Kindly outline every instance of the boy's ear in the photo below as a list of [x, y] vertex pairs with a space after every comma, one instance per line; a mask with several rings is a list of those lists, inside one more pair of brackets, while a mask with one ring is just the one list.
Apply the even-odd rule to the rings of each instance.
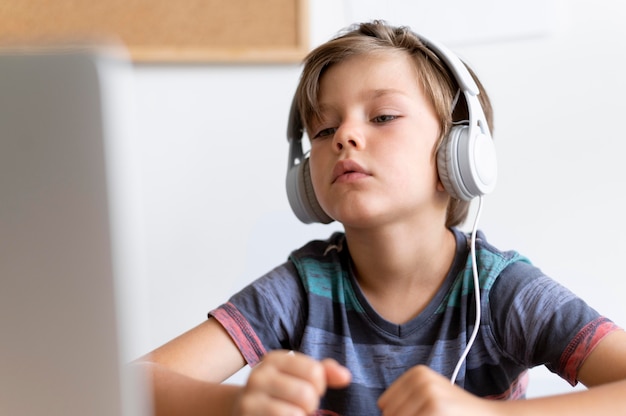
[[437, 191], [442, 192], [447, 192], [444, 186], [442, 181], [438, 177], [437, 184]]

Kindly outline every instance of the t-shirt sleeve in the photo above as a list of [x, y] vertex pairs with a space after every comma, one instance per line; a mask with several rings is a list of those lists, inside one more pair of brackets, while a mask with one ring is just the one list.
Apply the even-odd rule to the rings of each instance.
[[494, 332], [497, 340], [507, 355], [521, 364], [530, 367], [544, 364], [551, 371], [556, 373], [573, 385], [577, 384], [577, 375], [581, 365], [591, 352], [606, 335], [618, 328], [615, 324], [592, 308], [576, 295], [552, 279], [546, 276], [537, 268], [527, 263], [517, 262], [507, 267], [496, 281], [492, 289], [489, 301]]
[[304, 321], [303, 313], [306, 309], [306, 299], [303, 288], [293, 263], [287, 262], [271, 271], [255, 281], [230, 298], [228, 302], [209, 312], [209, 317], [215, 318], [227, 331], [242, 353], [248, 364], [252, 366], [256, 365], [267, 351], [278, 349], [293, 349]]

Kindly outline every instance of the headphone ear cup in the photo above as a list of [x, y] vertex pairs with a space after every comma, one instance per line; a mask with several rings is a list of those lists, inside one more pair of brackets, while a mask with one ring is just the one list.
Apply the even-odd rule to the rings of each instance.
[[317, 222], [327, 224], [334, 220], [327, 215], [321, 207], [316, 197], [311, 179], [309, 163], [309, 159], [305, 158], [301, 163], [294, 166], [288, 171], [286, 184], [288, 200], [293, 211], [299, 220], [306, 224]]
[[472, 196], [468, 196], [462, 186], [462, 179], [459, 171], [458, 156], [458, 147], [459, 137], [462, 136], [467, 128], [466, 126], [454, 126], [440, 145], [437, 155], [437, 165], [439, 177], [445, 189], [453, 198], [463, 200], [470, 200]]
[[437, 162], [439, 177], [444, 187], [451, 196], [457, 199], [469, 201], [475, 197], [489, 193], [495, 188], [497, 173], [497, 168], [495, 150], [492, 139], [487, 135], [481, 133], [469, 136], [470, 126], [454, 126], [439, 148], [437, 156]]

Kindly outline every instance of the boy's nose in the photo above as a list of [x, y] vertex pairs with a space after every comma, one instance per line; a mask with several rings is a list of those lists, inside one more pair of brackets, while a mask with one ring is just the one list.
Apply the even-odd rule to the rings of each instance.
[[344, 123], [339, 127], [335, 133], [334, 138], [334, 146], [336, 150], [340, 151], [349, 148], [361, 149], [364, 144], [364, 140], [362, 134], [362, 130], [353, 123]]

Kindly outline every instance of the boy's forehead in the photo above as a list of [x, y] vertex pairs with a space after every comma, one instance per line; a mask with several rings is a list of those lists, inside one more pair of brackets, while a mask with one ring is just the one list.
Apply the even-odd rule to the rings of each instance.
[[327, 68], [320, 78], [317, 100], [317, 108], [323, 108], [326, 96], [336, 94], [348, 87], [352, 87], [361, 94], [362, 98], [373, 99], [396, 95], [405, 95], [415, 88], [420, 89], [419, 75], [416, 65], [408, 54], [384, 54], [378, 53], [352, 56]]
[[[409, 98], [411, 97], [407, 89], [387, 88], [373, 88], [369, 89], [365, 85], [359, 92], [358, 98], [359, 98], [365, 101], [374, 101], [378, 99], [391, 98], [397, 97], [400, 98]], [[317, 105], [318, 108], [321, 113], [332, 110], [334, 106], [331, 102], [327, 101], [327, 97], [320, 93], [320, 98]]]
[[341, 66], [347, 66], [352, 65], [359, 66], [363, 69], [366, 69], [370, 66], [378, 65], [405, 64], [415, 67], [412, 56], [408, 52], [403, 50], [392, 49], [390, 50], [375, 50], [368, 52], [357, 53], [348, 55], [341, 59], [334, 62], [327, 67], [327, 70]]

